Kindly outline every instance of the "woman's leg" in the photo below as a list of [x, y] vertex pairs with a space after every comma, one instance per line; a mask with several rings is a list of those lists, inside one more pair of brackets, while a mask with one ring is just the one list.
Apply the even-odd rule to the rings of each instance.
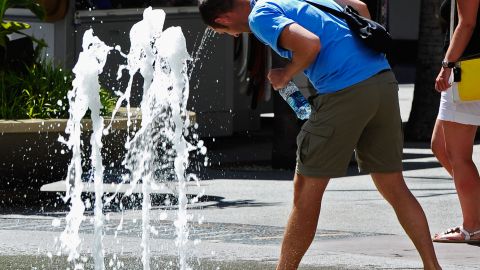
[[443, 131], [446, 144], [447, 155], [452, 168], [452, 172], [462, 211], [464, 221], [463, 226], [465, 230], [472, 232], [480, 229], [480, 180], [478, 171], [472, 159], [473, 145], [476, 132], [478, 126], [460, 124], [455, 122], [443, 121]]
[[433, 130], [431, 141], [431, 149], [433, 153], [440, 163], [447, 171], [450, 175], [451, 176], [453, 176], [452, 172], [452, 168], [449, 160], [447, 154], [444, 135], [443, 130], [443, 123], [444, 121], [437, 119]]

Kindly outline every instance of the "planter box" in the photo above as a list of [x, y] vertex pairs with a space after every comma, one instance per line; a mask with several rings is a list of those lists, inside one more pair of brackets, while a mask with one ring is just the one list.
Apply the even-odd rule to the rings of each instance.
[[[58, 141], [59, 136], [66, 136], [65, 131], [67, 119], [31, 119], [27, 120], [0, 120], [0, 191], [22, 191], [21, 196], [25, 193], [39, 192], [41, 185], [65, 179], [68, 165], [71, 159], [71, 153], [66, 146]], [[108, 168], [120, 168], [126, 152], [124, 146], [126, 138], [127, 118], [119, 113], [113, 122], [111, 133], [103, 137], [103, 164]], [[82, 120], [83, 132], [81, 137], [83, 145], [82, 149], [84, 154], [83, 161], [85, 166], [84, 171], [89, 168], [90, 156], [89, 142], [91, 133], [91, 120]], [[137, 115], [131, 117], [132, 123], [130, 131], [140, 128], [141, 117]], [[195, 123], [195, 113], [189, 113], [191, 123]], [[105, 126], [109, 125], [110, 119], [104, 119]]]

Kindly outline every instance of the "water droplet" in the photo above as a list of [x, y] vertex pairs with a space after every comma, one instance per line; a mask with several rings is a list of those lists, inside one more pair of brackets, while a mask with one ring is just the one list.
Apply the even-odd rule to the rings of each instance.
[[61, 220], [57, 218], [56, 218], [52, 220], [52, 226], [55, 227], [59, 227], [61, 224]]
[[88, 199], [86, 199], [85, 202], [85, 207], [87, 208], [91, 208], [92, 205], [90, 200]]

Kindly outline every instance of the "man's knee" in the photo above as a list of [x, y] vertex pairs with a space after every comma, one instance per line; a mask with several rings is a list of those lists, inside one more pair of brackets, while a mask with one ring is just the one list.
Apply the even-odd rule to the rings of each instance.
[[372, 177], [378, 190], [388, 202], [394, 206], [406, 199], [409, 199], [412, 195], [405, 182], [402, 172], [394, 172], [390, 173], [386, 173], [372, 174]]
[[329, 178], [323, 177], [312, 177], [296, 174], [294, 181], [294, 205], [301, 208], [310, 206], [313, 203], [320, 203], [324, 192], [329, 182]]

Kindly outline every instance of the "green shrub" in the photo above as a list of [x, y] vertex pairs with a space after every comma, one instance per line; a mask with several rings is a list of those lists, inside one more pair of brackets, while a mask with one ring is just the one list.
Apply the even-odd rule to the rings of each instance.
[[26, 36], [30, 38], [35, 42], [44, 47], [47, 45], [41, 40], [39, 40], [30, 35], [25, 34], [20, 30], [24, 30], [30, 28], [29, 24], [23, 22], [9, 21], [4, 20], [4, 16], [7, 9], [14, 7], [19, 8], [27, 8], [33, 13], [41, 20], [43, 20], [45, 16], [45, 12], [43, 8], [37, 1], [31, 0], [17, 0], [13, 1], [9, 0], [0, 0], [0, 46], [5, 47], [8, 40], [8, 35], [15, 33]]
[[104, 116], [110, 116], [114, 109], [118, 98], [117, 97], [112, 95], [112, 91], [102, 87], [99, 92], [100, 96], [100, 100], [103, 107], [101, 110], [101, 115]]
[[26, 112], [25, 110], [23, 96], [21, 92], [22, 84], [21, 77], [14, 73], [10, 72], [5, 72], [1, 74], [2, 78], [0, 81], [0, 119], [5, 119], [26, 118]]
[[64, 118], [68, 117], [68, 109], [67, 107], [68, 101], [66, 96], [68, 91], [71, 87], [71, 74], [55, 67], [51, 62], [43, 61], [43, 63], [38, 63], [27, 69], [27, 74], [25, 75], [21, 89], [22, 95], [25, 99], [25, 104], [26, 114], [28, 118]]
[[[71, 72], [62, 69], [54, 66], [53, 62], [44, 60], [27, 68], [26, 74], [20, 74], [9, 71], [5, 71], [0, 83], [0, 119], [14, 119], [37, 118], [45, 119], [50, 118], [68, 118], [68, 106], [67, 93], [71, 89], [73, 76]], [[102, 88], [100, 92], [100, 96], [103, 107], [102, 111], [102, 115], [108, 115], [113, 110], [116, 100], [108, 90]]]
[[[68, 118], [68, 106], [67, 93], [71, 89], [73, 76], [71, 72], [57, 67], [50, 61], [42, 59], [42, 51], [47, 45], [43, 40], [39, 40], [21, 31], [31, 27], [27, 23], [4, 20], [5, 11], [10, 8], [15, 7], [27, 8], [31, 11], [41, 20], [43, 20], [45, 13], [42, 7], [34, 0], [0, 0], [0, 56], [2, 56], [0, 60], [0, 119], [53, 118]], [[8, 35], [13, 33], [24, 35], [34, 41], [36, 45], [32, 61], [23, 62], [25, 65], [25, 69], [19, 70], [13, 70], [3, 62], [8, 53], [6, 46], [8, 39]], [[107, 115], [111, 113], [115, 105], [116, 99], [112, 96], [111, 92], [102, 87], [100, 94], [100, 98], [103, 106], [102, 115]]]

